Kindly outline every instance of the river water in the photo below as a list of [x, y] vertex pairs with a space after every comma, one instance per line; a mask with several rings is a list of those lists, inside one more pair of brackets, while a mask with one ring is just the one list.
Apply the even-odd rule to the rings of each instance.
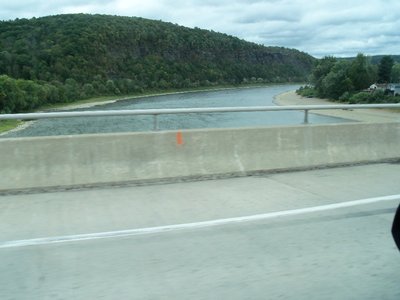
[[[124, 100], [109, 104], [82, 109], [77, 109], [74, 111], [101, 110], [117, 110], [167, 108], [221, 107], [250, 106], [267, 106], [274, 105], [273, 101], [275, 96], [284, 92], [298, 89], [299, 85], [274, 85], [265, 87], [229, 89], [216, 91], [200, 92], [194, 92], [160, 96], [137, 98], [130, 100]], [[81, 134], [91, 133], [129, 132], [134, 131], [151, 131], [153, 127], [153, 116], [121, 116], [117, 117], [80, 117], [56, 119], [39, 120], [22, 130], [11, 132], [1, 137], [13, 137], [42, 136]], [[285, 111], [281, 112], [258, 112], [236, 113], [211, 113], [176, 115], [158, 115], [158, 126], [160, 130], [174, 130], [183, 129], [208, 128], [250, 127], [254, 126], [302, 124], [304, 116], [303, 111]], [[310, 114], [308, 122], [317, 124], [326, 123], [337, 123], [348, 122], [343, 119]]]

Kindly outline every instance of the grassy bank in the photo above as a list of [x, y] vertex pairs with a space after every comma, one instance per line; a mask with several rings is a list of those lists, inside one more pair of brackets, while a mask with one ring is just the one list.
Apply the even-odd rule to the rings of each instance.
[[22, 124], [22, 121], [16, 120], [0, 120], [0, 133], [2, 133], [10, 130], [15, 128], [21, 124]]

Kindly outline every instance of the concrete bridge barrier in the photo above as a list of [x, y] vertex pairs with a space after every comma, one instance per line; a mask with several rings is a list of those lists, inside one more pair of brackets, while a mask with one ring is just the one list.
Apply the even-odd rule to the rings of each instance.
[[99, 185], [126, 182], [144, 182], [215, 177], [251, 175], [258, 172], [303, 169], [351, 164], [378, 162], [400, 159], [400, 123], [354, 123], [346, 124], [312, 125], [277, 127], [226, 129], [211, 129], [134, 133], [123, 133], [8, 139], [0, 139], [0, 191], [25, 189]]

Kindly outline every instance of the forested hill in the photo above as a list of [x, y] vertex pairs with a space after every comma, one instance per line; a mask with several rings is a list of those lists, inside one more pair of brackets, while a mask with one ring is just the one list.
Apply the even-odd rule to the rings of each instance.
[[300, 51], [278, 47], [267, 47], [244, 41], [228, 35], [206, 30], [188, 28], [168, 23], [140, 18], [99, 15], [71, 14], [0, 22], [0, 112], [27, 111], [45, 103], [51, 103], [72, 101], [97, 95], [126, 94], [153, 89], [183, 88], [221, 84], [239, 84], [245, 82], [284, 82], [303, 81], [310, 74], [314, 58]]
[[[385, 56], [390, 56], [393, 60], [395, 62], [400, 63], [400, 55], [374, 55], [372, 56], [368, 56], [369, 59], [372, 64], [377, 65], [380, 63], [381, 59]], [[344, 60], [348, 60], [352, 61], [356, 59], [356, 57], [345, 57]], [[340, 61], [340, 58], [339, 59]]]
[[[382, 59], [385, 55], [374, 55], [376, 56], [371, 56], [371, 63], [376, 64], [376, 65], [379, 64]], [[400, 55], [390, 55], [390, 56], [393, 60], [395, 62], [400, 63]]]

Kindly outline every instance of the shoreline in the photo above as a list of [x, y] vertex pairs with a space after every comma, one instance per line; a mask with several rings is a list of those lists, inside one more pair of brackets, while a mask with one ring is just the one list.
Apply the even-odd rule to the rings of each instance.
[[[397, 112], [384, 110], [374, 109], [346, 110], [339, 109], [337, 110], [314, 110], [309, 113], [327, 116], [340, 118], [358, 122], [399, 122], [400, 114]], [[72, 103], [61, 107], [41, 110], [41, 112], [60, 111], [66, 111], [75, 109], [88, 108], [105, 105], [121, 101], [148, 98], [162, 96], [186, 94], [201, 92], [208, 92], [240, 89], [261, 88], [266, 86], [247, 86], [243, 87], [232, 87], [211, 89], [193, 90], [152, 94], [144, 95], [129, 96], [117, 99], [86, 103], [76, 104]], [[295, 90], [275, 95], [273, 98], [273, 103], [279, 106], [312, 105], [334, 105], [339, 103], [332, 102], [325, 99], [315, 98], [308, 98], [298, 95]], [[31, 121], [27, 121], [10, 130], [0, 133], [0, 137], [13, 132], [23, 130], [35, 123], [37, 121], [33, 120]]]
[[149, 94], [145, 95], [138, 95], [128, 96], [111, 100], [107, 100], [95, 102], [83, 103], [79, 104], [79, 103], [73, 104], [75, 103], [66, 104], [65, 106], [61, 106], [56, 108], [44, 109], [38, 111], [42, 112], [55, 111], [66, 110], [70, 110], [84, 108], [89, 108], [97, 106], [101, 106], [121, 101], [131, 100], [138, 99], [155, 97], [173, 95], [177, 95], [194, 93], [211, 92], [215, 92], [228, 90], [241, 89], [261, 88], [273, 85], [285, 85], [283, 84], [272, 84], [268, 85], [261, 85], [247, 86], [212, 88], [206, 89], [190, 90], [160, 93]]
[[[42, 109], [37, 110], [37, 112], [53, 112], [74, 110], [75, 109], [90, 108], [98, 106], [101, 106], [117, 102], [122, 101], [138, 99], [155, 97], [173, 95], [177, 95], [194, 93], [209, 92], [215, 92], [228, 90], [241, 89], [262, 88], [267, 86], [276, 85], [286, 85], [284, 84], [271, 84], [269, 85], [264, 85], [245, 86], [231, 87], [225, 87], [203, 89], [193, 90], [177, 91], [173, 92], [157, 93], [144, 95], [140, 95], [126, 96], [126, 97], [109, 100], [99, 101], [84, 103], [72, 103], [61, 106], [56, 108]], [[0, 136], [3, 136], [13, 132], [23, 130], [32, 125], [36, 122], [36, 120], [24, 122], [16, 127], [7, 131], [0, 133]], [[288, 83], [289, 86], [292, 83]]]
[[[385, 110], [375, 109], [368, 109], [348, 110], [339, 109], [335, 110], [313, 110], [309, 113], [345, 119], [353, 121], [360, 122], [375, 122], [379, 123], [390, 122], [398, 122], [400, 118], [400, 114], [398, 112]], [[281, 106], [310, 105], [338, 105], [338, 103], [318, 98], [307, 98], [296, 94], [296, 91], [290, 91], [278, 95], [274, 97], [274, 104]]]
[[0, 136], [4, 136], [10, 133], [15, 132], [26, 129], [37, 121], [33, 120], [31, 121], [25, 121], [18, 125], [16, 127], [6, 131], [0, 133]]

